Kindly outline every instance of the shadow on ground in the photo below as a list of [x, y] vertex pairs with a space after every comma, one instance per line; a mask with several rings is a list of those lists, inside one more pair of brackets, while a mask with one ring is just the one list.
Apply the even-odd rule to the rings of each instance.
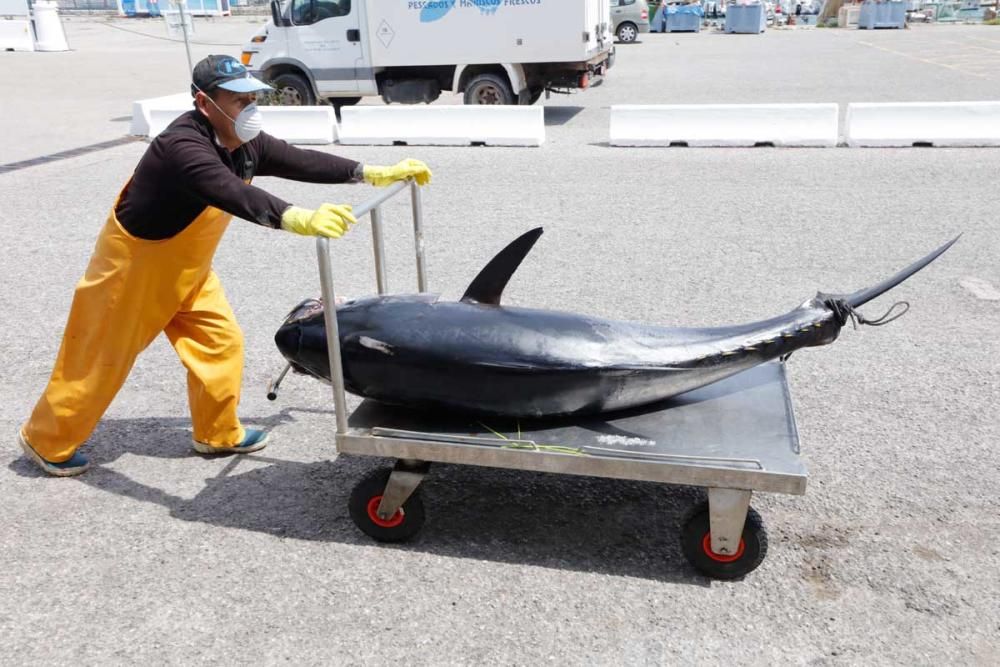
[[[708, 586], [708, 581], [691, 569], [679, 550], [679, 526], [687, 510], [702, 498], [700, 490], [648, 483], [436, 464], [420, 488], [428, 516], [424, 529], [412, 542], [381, 547], [451, 556]], [[190, 458], [192, 475], [198, 475], [204, 458], [190, 449], [190, 422], [182, 419], [131, 419], [102, 421], [86, 449], [95, 467], [76, 480], [98, 489], [140, 502], [163, 505], [175, 519], [260, 532], [286, 538], [354, 544], [374, 544], [351, 521], [347, 508], [349, 493], [365, 474], [376, 467], [392, 465], [390, 460], [364, 457], [340, 457], [335, 460], [304, 463], [279, 459], [282, 446], [280, 424], [295, 420], [287, 409], [270, 417], [246, 420], [247, 425], [273, 429], [275, 445], [256, 454], [228, 457], [226, 466], [192, 498], [183, 498], [135, 480], [107, 466], [124, 454], [154, 458]], [[18, 475], [34, 476], [43, 474], [21, 456], [9, 466]]]
[[585, 107], [575, 106], [544, 106], [544, 122], [546, 126], [560, 126], [565, 124], [571, 120], [582, 111]]

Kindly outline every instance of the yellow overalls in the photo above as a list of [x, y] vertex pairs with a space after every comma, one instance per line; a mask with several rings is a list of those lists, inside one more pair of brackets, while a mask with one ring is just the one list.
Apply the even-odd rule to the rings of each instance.
[[161, 331], [166, 334], [188, 372], [187, 383], [194, 439], [215, 446], [226, 447], [241, 443], [245, 434], [237, 415], [243, 367], [243, 337], [212, 266], [213, 253], [233, 216], [209, 206], [185, 229], [170, 239], [151, 241], [129, 235], [116, 217], [117, 200], [97, 241], [96, 248], [84, 276], [76, 288], [64, 336], [49, 383], [22, 430], [22, 437], [45, 459], [56, 463], [68, 460], [90, 434], [124, 382], [137, 357]]

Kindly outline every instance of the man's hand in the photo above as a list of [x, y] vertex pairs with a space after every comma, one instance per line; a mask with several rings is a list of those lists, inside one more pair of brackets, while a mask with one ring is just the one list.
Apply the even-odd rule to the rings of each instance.
[[392, 166], [384, 166], [364, 165], [363, 170], [364, 181], [374, 186], [383, 187], [397, 181], [412, 177], [421, 186], [428, 184], [431, 179], [432, 173], [424, 162], [414, 159], [406, 159]]
[[352, 206], [346, 205], [322, 204], [319, 209], [311, 210], [293, 206], [286, 209], [282, 216], [281, 226], [283, 230], [302, 235], [315, 236], [322, 236], [330, 238], [339, 238], [347, 231], [350, 224], [356, 223], [356, 219], [352, 213]]

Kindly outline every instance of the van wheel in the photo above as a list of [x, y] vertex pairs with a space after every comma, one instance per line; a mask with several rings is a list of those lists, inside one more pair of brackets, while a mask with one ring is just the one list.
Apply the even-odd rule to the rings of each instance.
[[303, 76], [293, 73], [283, 73], [272, 79], [271, 83], [275, 89], [274, 95], [277, 104], [285, 106], [311, 106], [315, 104], [315, 97], [311, 85]]
[[483, 73], [476, 75], [467, 83], [464, 96], [464, 103], [468, 105], [513, 105], [515, 97], [509, 85], [504, 78], [494, 74]]
[[636, 41], [638, 34], [637, 26], [629, 22], [625, 22], [620, 25], [617, 30], [617, 36], [619, 40], [624, 43], [631, 43]]

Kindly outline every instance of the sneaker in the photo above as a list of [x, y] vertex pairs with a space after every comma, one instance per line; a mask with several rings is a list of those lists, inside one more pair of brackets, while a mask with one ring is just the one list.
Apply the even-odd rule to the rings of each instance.
[[28, 458], [41, 468], [46, 473], [53, 476], [64, 477], [77, 476], [86, 471], [90, 466], [88, 459], [78, 452], [74, 453], [71, 458], [63, 462], [51, 462], [41, 457], [27, 441], [19, 429], [18, 434], [19, 443]]
[[238, 444], [230, 446], [213, 446], [193, 439], [194, 448], [198, 453], [205, 454], [228, 454], [232, 453], [243, 454], [257, 451], [266, 447], [269, 437], [267, 432], [256, 429], [246, 429], [243, 441]]

